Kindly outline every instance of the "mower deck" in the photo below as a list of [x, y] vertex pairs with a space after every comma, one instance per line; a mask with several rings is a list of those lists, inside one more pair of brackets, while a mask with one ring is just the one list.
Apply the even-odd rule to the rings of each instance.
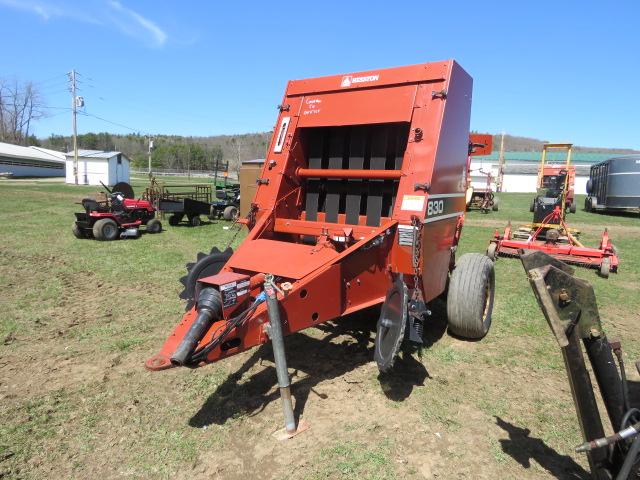
[[[563, 262], [587, 268], [599, 269], [601, 276], [607, 277], [610, 272], [617, 272], [619, 261], [614, 248], [609, 238], [607, 229], [603, 233], [599, 247], [587, 247], [581, 244], [572, 233], [576, 229], [570, 229], [563, 220], [559, 220], [559, 211], [554, 211], [553, 217], [539, 224], [538, 228], [530, 233], [527, 238], [519, 238], [508, 225], [502, 235], [496, 230], [487, 252], [490, 257], [501, 256], [505, 257], [520, 258], [522, 251], [542, 251]], [[553, 229], [565, 233], [556, 239], [543, 238], [545, 233]], [[549, 223], [554, 220], [560, 223]]]

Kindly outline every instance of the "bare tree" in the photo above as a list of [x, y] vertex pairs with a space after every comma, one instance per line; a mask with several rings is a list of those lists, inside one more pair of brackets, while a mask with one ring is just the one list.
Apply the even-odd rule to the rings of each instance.
[[32, 82], [21, 83], [16, 80], [11, 81], [0, 78], [0, 141], [17, 144], [24, 144], [26, 143], [31, 131], [32, 122], [44, 117], [44, 107], [42, 99], [37, 89]]

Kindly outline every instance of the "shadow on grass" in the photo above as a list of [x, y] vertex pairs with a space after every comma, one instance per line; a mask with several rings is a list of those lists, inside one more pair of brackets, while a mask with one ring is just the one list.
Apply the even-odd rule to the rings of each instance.
[[[328, 399], [328, 394], [314, 390], [319, 383], [340, 377], [373, 359], [373, 337], [379, 310], [374, 308], [363, 311], [335, 322], [317, 325], [326, 335], [319, 339], [299, 333], [285, 337], [288, 368], [296, 370], [292, 380], [292, 394], [295, 399], [294, 413], [297, 419], [301, 416], [309, 396], [312, 392], [322, 399]], [[271, 402], [279, 399], [275, 369], [272, 365], [262, 369], [243, 380], [243, 376], [258, 362], [265, 360], [273, 362], [273, 353], [270, 343], [257, 348], [238, 370], [229, 376], [208, 398], [197, 413], [189, 421], [189, 426], [196, 427], [225, 423], [228, 419], [243, 415], [257, 415]], [[406, 399], [416, 385], [422, 385], [428, 374], [424, 366], [406, 351], [402, 358], [398, 358], [391, 374], [380, 377], [382, 389], [388, 398], [397, 401]], [[352, 380], [345, 378], [345, 389], [348, 383], [363, 383], [360, 379]], [[428, 337], [428, 346], [434, 343], [435, 337]], [[304, 378], [296, 380], [298, 372], [304, 372]], [[334, 341], [340, 339], [340, 344]]]
[[560, 454], [546, 444], [542, 439], [530, 437], [530, 430], [516, 426], [496, 416], [496, 424], [509, 434], [509, 439], [499, 439], [503, 453], [508, 454], [522, 466], [527, 469], [531, 467], [531, 460], [534, 460], [556, 478], [561, 479], [573, 479], [588, 480], [592, 476], [569, 456]]

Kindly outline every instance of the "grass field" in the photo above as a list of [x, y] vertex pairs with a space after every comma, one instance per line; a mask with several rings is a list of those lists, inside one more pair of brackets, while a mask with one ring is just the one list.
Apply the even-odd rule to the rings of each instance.
[[[441, 304], [436, 304], [422, 355], [402, 358], [393, 377], [380, 377], [372, 360], [374, 312], [307, 330], [286, 339], [297, 409], [311, 426], [309, 431], [283, 444], [270, 437], [282, 422], [273, 363], [268, 345], [198, 370], [178, 369], [157, 373], [145, 372], [142, 362], [156, 351], [182, 314], [178, 279], [197, 252], [228, 245], [234, 234], [223, 221], [198, 227], [168, 227], [162, 234], [106, 243], [73, 238], [70, 229], [77, 200], [96, 189], [41, 182], [0, 182], [0, 450], [0, 478], [247, 478], [443, 478], [587, 478], [585, 458], [572, 453], [580, 435], [560, 353], [536, 304], [519, 261], [507, 259], [497, 261], [497, 293], [492, 330], [481, 342], [464, 342], [447, 335]], [[640, 218], [588, 214], [580, 210], [568, 220], [581, 227], [585, 244], [595, 244], [606, 225], [621, 257], [620, 271], [604, 281], [592, 271], [579, 269], [577, 275], [593, 283], [608, 336], [622, 338], [629, 365], [640, 356], [640, 338], [637, 333], [640, 308]], [[502, 194], [500, 211], [485, 215], [476, 211], [468, 214], [461, 245], [462, 251], [484, 251], [494, 229], [529, 220], [529, 194]]]

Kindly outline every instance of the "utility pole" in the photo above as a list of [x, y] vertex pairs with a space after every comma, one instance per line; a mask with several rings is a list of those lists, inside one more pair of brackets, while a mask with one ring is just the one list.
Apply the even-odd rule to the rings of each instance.
[[75, 184], [78, 185], [78, 158], [77, 135], [77, 98], [76, 94], [77, 90], [76, 79], [76, 72], [74, 68], [69, 74], [71, 84], [72, 104], [72, 117], [73, 139], [74, 156], [73, 167], [73, 172], [74, 176]]
[[152, 171], [152, 150], [154, 147], [153, 140], [151, 136], [148, 136], [148, 174], [151, 175]]
[[499, 156], [498, 174], [498, 178], [496, 188], [497, 192], [502, 192], [503, 181], [504, 169], [504, 142], [505, 132], [503, 131], [501, 136], [501, 140]]

